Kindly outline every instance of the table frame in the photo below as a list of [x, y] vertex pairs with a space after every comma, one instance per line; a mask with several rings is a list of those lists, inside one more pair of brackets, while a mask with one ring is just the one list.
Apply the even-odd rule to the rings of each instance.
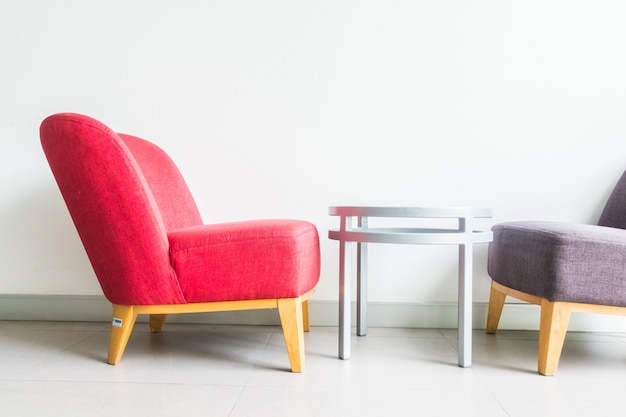
[[[421, 245], [459, 245], [458, 286], [458, 363], [460, 367], [470, 367], [472, 362], [472, 288], [473, 244], [492, 242], [493, 236], [492, 231], [474, 231], [475, 218], [492, 218], [492, 210], [488, 208], [456, 207], [383, 207], [333, 206], [328, 208], [330, 216], [340, 216], [340, 230], [329, 230], [329, 238], [339, 242], [339, 358], [346, 360], [350, 358], [351, 314], [351, 268], [352, 260], [351, 253], [352, 243], [357, 243], [357, 336], [365, 336], [367, 332], [367, 281], [368, 243], [412, 244]], [[457, 229], [425, 228], [369, 228], [369, 217], [390, 218], [458, 218], [458, 225]], [[355, 217], [357, 225], [353, 224]]]

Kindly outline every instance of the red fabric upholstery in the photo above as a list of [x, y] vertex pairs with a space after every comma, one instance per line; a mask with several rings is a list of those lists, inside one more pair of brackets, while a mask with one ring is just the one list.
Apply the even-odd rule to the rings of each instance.
[[185, 227], [201, 225], [202, 220], [193, 197], [190, 192], [186, 183], [178, 169], [168, 155], [155, 145], [147, 141], [128, 135], [118, 134], [128, 147], [139, 166], [154, 197], [160, 212], [166, 230], [172, 230]]
[[308, 222], [295, 220], [266, 220], [210, 225], [203, 225], [199, 212], [184, 180], [174, 163], [161, 149], [149, 142], [132, 136], [117, 134], [101, 123], [86, 116], [67, 113], [51, 116], [42, 122], [40, 131], [42, 146], [104, 293], [113, 304], [134, 305], [172, 304], [250, 299], [296, 297], [313, 288], [319, 279], [319, 239], [316, 228]]
[[164, 223], [146, 180], [132, 154], [120, 137], [101, 123], [83, 116], [70, 114], [58, 114], [43, 120], [40, 131], [43, 148], [90, 260], [105, 295], [112, 303], [127, 305], [185, 303], [175, 273], [169, 261], [169, 247]]
[[318, 246], [312, 243], [320, 241], [316, 228], [308, 222], [293, 220], [259, 220], [194, 227], [169, 233], [171, 258], [183, 293], [188, 302], [284, 298], [293, 298], [305, 293], [313, 288], [318, 281], [320, 260]]

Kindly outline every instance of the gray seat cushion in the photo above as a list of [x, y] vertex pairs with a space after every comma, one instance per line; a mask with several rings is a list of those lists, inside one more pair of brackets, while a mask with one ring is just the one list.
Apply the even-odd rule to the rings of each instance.
[[488, 263], [488, 271], [493, 280], [510, 288], [553, 301], [560, 301], [619, 306], [626, 306], [626, 230], [610, 227], [592, 225], [539, 221], [517, 221], [501, 223], [493, 226], [494, 240], [489, 246]]

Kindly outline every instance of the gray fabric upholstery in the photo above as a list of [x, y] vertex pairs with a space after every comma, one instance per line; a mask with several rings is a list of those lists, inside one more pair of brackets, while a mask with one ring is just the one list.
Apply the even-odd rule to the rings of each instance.
[[626, 229], [626, 171], [622, 176], [613, 190], [604, 208], [597, 225]]
[[[488, 271], [493, 280], [508, 287], [552, 301], [561, 301], [620, 306], [626, 306], [626, 231], [621, 229], [591, 225], [533, 221], [499, 223], [493, 227], [494, 241], [489, 245], [488, 262]], [[618, 211], [616, 205], [609, 210], [612, 214], [606, 218], [616, 219], [622, 216], [613, 217], [612, 213]], [[626, 202], [623, 189], [616, 198]], [[621, 184], [625, 182], [622, 176]]]

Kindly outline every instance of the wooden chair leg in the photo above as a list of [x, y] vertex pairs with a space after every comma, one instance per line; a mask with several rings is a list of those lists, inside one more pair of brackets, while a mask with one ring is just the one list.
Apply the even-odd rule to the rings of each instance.
[[492, 283], [488, 308], [488, 312], [486, 328], [486, 333], [491, 334], [495, 334], [498, 326], [505, 301], [506, 297], [506, 294], [500, 291], [495, 288], [492, 280]]
[[161, 332], [165, 321], [168, 315], [164, 314], [150, 314], [150, 329], [152, 333], [157, 333]]
[[292, 372], [297, 373], [302, 372], [305, 367], [304, 344], [304, 338], [303, 303], [300, 297], [289, 299], [278, 299], [278, 309], [288, 353]]
[[309, 315], [308, 300], [302, 302], [302, 307], [303, 327], [303, 331], [305, 332], [309, 332], [310, 330]]
[[113, 318], [111, 330], [107, 362], [112, 365], [116, 365], [121, 359], [138, 315], [134, 311], [133, 306], [113, 305]]
[[559, 361], [571, 314], [571, 310], [568, 303], [560, 302], [551, 302], [547, 300], [543, 300], [541, 306], [541, 315], [539, 341], [538, 364], [538, 372], [543, 375], [552, 376], [555, 374]]

